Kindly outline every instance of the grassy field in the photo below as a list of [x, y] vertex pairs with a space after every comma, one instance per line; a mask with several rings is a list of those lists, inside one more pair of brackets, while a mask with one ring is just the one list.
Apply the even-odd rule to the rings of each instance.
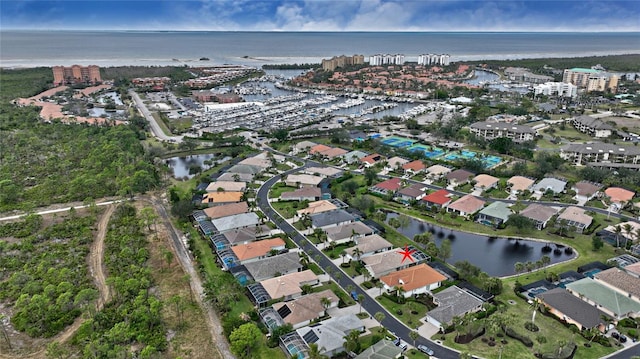
[[269, 198], [279, 198], [281, 194], [285, 192], [289, 192], [293, 191], [297, 189], [296, 187], [286, 186], [284, 183], [280, 182], [274, 185], [269, 192]]
[[288, 201], [284, 202], [271, 202], [271, 206], [282, 216], [286, 219], [292, 218], [296, 215], [296, 211], [302, 208], [294, 208], [294, 203], [299, 204], [298, 202], [292, 201]]
[[[421, 325], [419, 319], [425, 317], [427, 311], [427, 307], [421, 303], [409, 301], [403, 304], [399, 304], [384, 296], [380, 296], [375, 299], [386, 309], [397, 318], [411, 328], [415, 328]], [[411, 312], [413, 311], [418, 313], [413, 314]]]

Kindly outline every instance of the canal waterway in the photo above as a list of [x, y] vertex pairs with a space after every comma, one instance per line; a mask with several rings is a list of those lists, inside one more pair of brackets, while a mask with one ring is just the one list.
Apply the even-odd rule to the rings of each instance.
[[[493, 237], [463, 232], [442, 227], [423, 221], [411, 218], [408, 226], [404, 228], [397, 228], [398, 232], [411, 239], [416, 235], [429, 231], [433, 234], [433, 239], [439, 248], [444, 239], [450, 239], [452, 256], [446, 262], [452, 264], [461, 261], [467, 261], [478, 267], [491, 276], [507, 276], [515, 274], [514, 264], [518, 262], [525, 263], [529, 261], [535, 262], [545, 255], [549, 256], [552, 264], [566, 261], [575, 257], [576, 252], [567, 253], [562, 245], [538, 241], [520, 239]], [[387, 220], [398, 217], [398, 213], [388, 213]]]

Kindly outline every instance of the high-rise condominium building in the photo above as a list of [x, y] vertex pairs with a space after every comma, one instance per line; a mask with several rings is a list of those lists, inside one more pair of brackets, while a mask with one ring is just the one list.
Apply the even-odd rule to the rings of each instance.
[[79, 84], [77, 83], [95, 84], [101, 82], [100, 68], [95, 65], [86, 66], [74, 65], [70, 67], [58, 66], [53, 66], [54, 86], [66, 84]]

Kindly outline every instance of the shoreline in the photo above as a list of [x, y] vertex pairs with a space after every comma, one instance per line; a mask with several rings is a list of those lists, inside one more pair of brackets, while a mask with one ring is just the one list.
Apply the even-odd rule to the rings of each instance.
[[[190, 67], [209, 66], [218, 66], [226, 64], [233, 64], [259, 67], [266, 64], [320, 63], [323, 58], [328, 58], [332, 56], [276, 56], [245, 55], [235, 56], [210, 57], [210, 60], [200, 60], [201, 57], [187, 58], [94, 58], [74, 58], [28, 59], [20, 58], [10, 59], [0, 58], [0, 69], [22, 69], [42, 67], [81, 65], [96, 65], [103, 67], [144, 66], [148, 67], [155, 66], [186, 66]], [[558, 58], [568, 59], [575, 58], [632, 55], [640, 55], [640, 49], [631, 49], [627, 50], [571, 53], [516, 53], [451, 55], [451, 62], [490, 61], [527, 60]], [[407, 62], [415, 62], [416, 55], [407, 55]]]

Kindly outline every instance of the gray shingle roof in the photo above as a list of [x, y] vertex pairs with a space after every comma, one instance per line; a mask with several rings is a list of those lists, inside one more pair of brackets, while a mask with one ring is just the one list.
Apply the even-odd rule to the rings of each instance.
[[272, 278], [278, 273], [285, 274], [293, 271], [297, 271], [302, 268], [299, 260], [300, 258], [296, 252], [290, 252], [279, 255], [244, 264], [246, 269], [255, 281], [261, 281], [265, 279]]
[[602, 317], [605, 313], [588, 303], [576, 297], [568, 292], [563, 288], [556, 288], [537, 295], [536, 297], [541, 299], [545, 304], [579, 323], [587, 328], [592, 328], [597, 326], [603, 322]]
[[211, 221], [216, 228], [220, 232], [224, 232], [232, 229], [253, 226], [257, 225], [259, 222], [259, 217], [254, 212], [250, 212], [224, 217], [219, 218]]
[[355, 220], [355, 216], [352, 215], [344, 210], [341, 209], [332, 211], [315, 214], [310, 216], [313, 227], [322, 227], [343, 222], [351, 221]]
[[428, 315], [443, 324], [451, 323], [453, 317], [460, 316], [482, 305], [482, 301], [456, 286], [453, 286], [433, 295], [434, 299], [439, 303], [438, 307], [428, 312]]

